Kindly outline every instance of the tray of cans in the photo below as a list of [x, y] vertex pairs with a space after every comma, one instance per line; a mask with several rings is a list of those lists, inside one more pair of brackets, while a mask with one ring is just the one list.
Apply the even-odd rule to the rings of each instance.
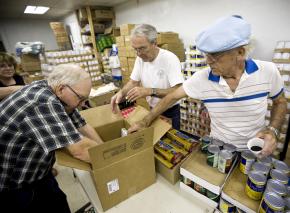
[[229, 208], [239, 208], [246, 212], [284, 212], [290, 210], [290, 204], [289, 193], [290, 189], [288, 185], [289, 179], [289, 168], [287, 164], [274, 158], [268, 157], [260, 159], [255, 157], [250, 151], [245, 151], [241, 153], [241, 159], [238, 166], [234, 171], [223, 189], [221, 197], [229, 205], [224, 205], [225, 212], [229, 212]]
[[[202, 195], [208, 199], [218, 204], [219, 196], [221, 192], [222, 188], [228, 177], [238, 161], [238, 157], [235, 151], [235, 147], [228, 144], [224, 144], [222, 141], [215, 139], [207, 137], [203, 137], [201, 140], [201, 149], [191, 156], [182, 164], [180, 172], [182, 176], [182, 182], [181, 187], [188, 189], [188, 187]], [[208, 201], [207, 204], [213, 204], [212, 202]], [[187, 187], [183, 187], [184, 183]]]

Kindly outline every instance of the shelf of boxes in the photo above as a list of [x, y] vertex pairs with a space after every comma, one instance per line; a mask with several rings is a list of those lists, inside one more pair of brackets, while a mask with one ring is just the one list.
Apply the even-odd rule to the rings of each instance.
[[[280, 72], [282, 78], [284, 82], [284, 93], [287, 100], [287, 107], [288, 111], [280, 132], [280, 136], [278, 141], [278, 145], [276, 150], [273, 154], [277, 157], [280, 157], [280, 153], [281, 153], [284, 147], [287, 132], [289, 119], [290, 109], [290, 41], [278, 41], [276, 45], [276, 47], [274, 51], [273, 60], [272, 60], [276, 65]], [[267, 126], [270, 122], [270, 112], [272, 108], [272, 102], [270, 99], [268, 102], [268, 111], [266, 117], [266, 124]]]
[[42, 71], [43, 75], [46, 76], [51, 72], [52, 72], [54, 66], [61, 64], [65, 64], [72, 63], [76, 64], [83, 68], [84, 70], [90, 74], [92, 81], [93, 85], [97, 85], [100, 83], [101, 79], [102, 69], [100, 68], [98, 60], [94, 57], [93, 53], [89, 50], [83, 49], [85, 50], [79, 50], [57, 51], [49, 51], [45, 52], [45, 53], [41, 60], [43, 62], [41, 63]]

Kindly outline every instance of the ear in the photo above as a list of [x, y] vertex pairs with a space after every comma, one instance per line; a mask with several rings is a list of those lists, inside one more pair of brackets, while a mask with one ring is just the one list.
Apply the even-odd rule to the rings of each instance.
[[246, 51], [244, 47], [241, 47], [237, 49], [237, 61], [243, 61], [245, 58]]
[[64, 95], [63, 92], [64, 94], [65, 85], [57, 85], [54, 90], [56, 94], [58, 97], [62, 97]]

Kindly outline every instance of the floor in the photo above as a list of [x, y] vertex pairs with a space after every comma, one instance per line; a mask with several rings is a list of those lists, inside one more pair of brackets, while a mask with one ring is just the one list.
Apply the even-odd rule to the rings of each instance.
[[77, 178], [74, 177], [73, 170], [70, 168], [61, 166], [57, 164], [53, 167], [57, 169], [58, 173], [56, 177], [60, 187], [67, 196], [67, 198], [71, 212], [74, 213], [76, 212], [89, 202], [89, 200], [87, 196], [81, 186]]

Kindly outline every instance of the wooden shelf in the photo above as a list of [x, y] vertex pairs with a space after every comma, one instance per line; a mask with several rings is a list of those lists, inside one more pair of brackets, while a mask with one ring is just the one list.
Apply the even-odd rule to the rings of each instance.
[[53, 59], [68, 58], [78, 57], [85, 56], [89, 56], [94, 54], [92, 53], [87, 53], [85, 54], [81, 54], [71, 55], [59, 56], [53, 57], [55, 56], [45, 56], [49, 59]]
[[283, 53], [290, 53], [290, 48], [283, 48], [279, 49], [275, 49], [274, 52], [277, 53], [277, 52], [280, 53], [278, 52]]
[[273, 59], [272, 61], [275, 63], [290, 63], [290, 59]]

